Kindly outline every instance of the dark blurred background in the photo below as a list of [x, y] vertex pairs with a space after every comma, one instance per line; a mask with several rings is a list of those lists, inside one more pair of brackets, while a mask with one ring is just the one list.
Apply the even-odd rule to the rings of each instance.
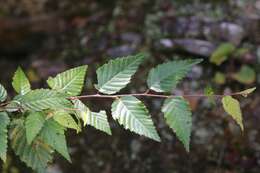
[[[11, 95], [15, 94], [11, 87], [12, 76], [17, 67], [21, 66], [26, 72], [34, 87], [46, 87], [45, 80], [50, 76], [76, 66], [84, 64], [89, 64], [87, 83], [84, 90], [85, 94], [95, 93], [93, 85], [96, 81], [95, 69], [107, 61], [114, 58], [144, 51], [150, 53], [150, 57], [142, 66], [132, 82], [122, 93], [139, 92], [146, 90], [145, 79], [150, 68], [167, 60], [204, 57], [204, 63], [193, 68], [186, 79], [172, 92], [176, 94], [202, 93], [206, 86], [211, 85], [218, 94], [238, 91], [254, 86], [259, 87], [260, 79], [260, 0], [134, 0], [76, 0], [0, 0], [0, 82], [5, 85]], [[193, 112], [193, 129], [190, 153], [186, 153], [182, 145], [165, 123], [160, 108], [163, 100], [157, 99], [143, 99], [150, 111], [162, 139], [161, 144], [126, 131], [110, 118], [113, 136], [108, 136], [88, 126], [79, 136], [73, 132], [68, 133], [69, 150], [72, 156], [72, 165], [57, 155], [53, 164], [49, 169], [49, 173], [159, 173], [260, 173], [260, 103], [259, 90], [252, 95], [247, 98], [240, 98], [244, 117], [245, 131], [243, 135], [233, 120], [223, 112], [219, 102], [214, 107], [206, 99], [196, 98], [189, 99]], [[7, 163], [1, 167], [2, 173], [30, 173], [31, 170], [18, 160], [10, 149]], [[111, 100], [93, 99], [84, 101], [93, 110], [105, 109], [109, 112]], [[215, 64], [210, 60], [214, 52], [219, 56]], [[221, 51], [220, 56], [215, 50]], [[223, 57], [225, 61], [218, 62]]]

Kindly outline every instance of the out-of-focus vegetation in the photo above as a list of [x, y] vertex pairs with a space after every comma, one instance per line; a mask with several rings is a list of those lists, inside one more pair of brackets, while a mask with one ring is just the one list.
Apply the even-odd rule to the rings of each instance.
[[[139, 73], [143, 76], [148, 73], [148, 68], [164, 61], [171, 60], [175, 57], [182, 59], [189, 58], [204, 58], [204, 63], [193, 68], [188, 79], [183, 84], [173, 91], [175, 94], [202, 93], [206, 86], [211, 85], [215, 93], [229, 93], [253, 86], [259, 86], [260, 58], [260, 0], [224, 0], [220, 1], [198, 0], [181, 1], [161, 0], [140, 0], [136, 1], [118, 0], [109, 1], [103, 0], [54, 1], [46, 0], [6, 0], [0, 2], [0, 80], [11, 93], [11, 77], [18, 65], [22, 66], [33, 83], [33, 87], [42, 87], [46, 78], [66, 69], [83, 64], [91, 64], [85, 89], [89, 93], [95, 92], [92, 84], [96, 79], [94, 70], [110, 58], [132, 54], [145, 50], [151, 53], [151, 58], [144, 64]], [[232, 122], [220, 107], [217, 101], [215, 108], [207, 99], [196, 98], [188, 99], [192, 108], [197, 110], [193, 117], [194, 130], [192, 136], [191, 152], [188, 156], [164, 122], [162, 113], [157, 110], [163, 102], [151, 99], [143, 100], [148, 104], [153, 105], [154, 109], [150, 112], [153, 118], [157, 120], [162, 140], [161, 144], [154, 143], [145, 139], [122, 132], [117, 124], [111, 124], [115, 137], [110, 138], [89, 128], [78, 137], [73, 133], [69, 134], [71, 138], [69, 146], [73, 164], [68, 164], [57, 156], [55, 160], [55, 166], [50, 168], [50, 172], [142, 172], [205, 172], [209, 173], [224, 172], [247, 172], [258, 173], [260, 165], [260, 144], [259, 137], [260, 105], [259, 92], [257, 89], [252, 97], [244, 100], [241, 104], [245, 118], [245, 131], [242, 137], [237, 126]], [[14, 156], [10, 151], [7, 164], [2, 168], [2, 172], [30, 172]], [[109, 108], [110, 101], [87, 100], [88, 104], [96, 110]], [[130, 85], [130, 92], [143, 91], [144, 79], [137, 75], [135, 82]], [[218, 63], [210, 63], [213, 55]], [[222, 50], [223, 44], [234, 45], [226, 47]]]

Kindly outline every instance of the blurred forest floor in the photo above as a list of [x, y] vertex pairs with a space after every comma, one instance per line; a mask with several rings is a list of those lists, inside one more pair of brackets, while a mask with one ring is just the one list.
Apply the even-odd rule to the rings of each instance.
[[[89, 64], [87, 84], [83, 93], [95, 93], [93, 85], [96, 80], [95, 69], [110, 59], [143, 51], [149, 52], [150, 56], [127, 89], [121, 92], [137, 92], [145, 90], [145, 78], [150, 68], [167, 60], [203, 57], [205, 61], [200, 65], [194, 67], [186, 80], [172, 93], [202, 93], [206, 86], [211, 85], [217, 93], [225, 93], [238, 91], [254, 86], [259, 87], [260, 81], [260, 0], [185, 0], [140, 0], [136, 1], [122, 0], [79, 0], [75, 1], [65, 0], [61, 1], [53, 0], [0, 0], [0, 82], [8, 88], [9, 92], [14, 94], [10, 84], [12, 76], [17, 66], [22, 66], [32, 82], [34, 87], [46, 87], [45, 80], [50, 76], [75, 66]], [[69, 164], [60, 157], [56, 157], [54, 166], [50, 167], [49, 173], [85, 173], [89, 172], [96, 173], [197, 173], [260, 173], [260, 99], [258, 90], [251, 97], [240, 100], [244, 116], [245, 131], [242, 135], [238, 126], [223, 111], [218, 102], [216, 106], [212, 106], [207, 100], [199, 98], [189, 99], [193, 110], [193, 132], [191, 142], [191, 153], [186, 153], [184, 148], [164, 122], [160, 107], [163, 100], [151, 99], [144, 100], [151, 109], [151, 113], [162, 139], [162, 143], [157, 143], [124, 130], [116, 123], [111, 121], [113, 136], [107, 136], [89, 127], [85, 129], [83, 133], [77, 135], [73, 132], [69, 132], [70, 137], [69, 144], [73, 163]], [[2, 173], [30, 173], [28, 169], [14, 157], [10, 150], [8, 163], [3, 166]], [[108, 109], [112, 101], [95, 99], [85, 101], [93, 110]], [[212, 53], [215, 57], [212, 61]]]

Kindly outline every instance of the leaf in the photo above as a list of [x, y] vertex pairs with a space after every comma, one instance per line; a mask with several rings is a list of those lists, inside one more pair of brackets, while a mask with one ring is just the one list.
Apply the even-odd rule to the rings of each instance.
[[235, 99], [230, 96], [226, 96], [222, 98], [222, 102], [224, 110], [230, 115], [231, 115], [234, 120], [238, 123], [242, 131], [244, 130], [242, 119], [242, 115], [239, 102]]
[[87, 69], [87, 65], [82, 66], [78, 67], [66, 71], [60, 74], [59, 74], [54, 78], [50, 77], [47, 81], [48, 84], [51, 88], [60, 92], [64, 92], [72, 96], [75, 96], [80, 94], [82, 90]]
[[74, 129], [78, 132], [81, 131], [81, 130], [79, 126], [75, 121], [73, 117], [68, 113], [65, 111], [56, 111], [52, 114], [54, 114], [53, 119], [57, 122], [64, 127], [72, 129]]
[[81, 118], [83, 120], [84, 126], [87, 125], [89, 125], [110, 135], [111, 135], [111, 131], [108, 120], [107, 121], [107, 116], [105, 111], [95, 112], [91, 112], [88, 107], [83, 104], [80, 100], [74, 100], [74, 105], [77, 110], [76, 112], [77, 116]]
[[32, 145], [28, 145], [27, 141], [26, 140], [26, 134], [25, 129], [23, 125], [23, 121], [19, 121], [19, 122], [11, 131], [10, 135], [11, 145], [16, 155], [18, 155], [21, 160], [22, 161], [26, 163], [26, 165], [30, 167], [34, 170], [38, 172], [43, 172], [47, 169], [48, 163], [52, 161], [52, 155], [53, 151], [50, 146], [38, 138], [34, 141]]
[[68, 95], [51, 90], [45, 89], [36, 89], [38, 90], [33, 90], [26, 94], [22, 96], [20, 96], [14, 99], [17, 101], [21, 104], [22, 108], [26, 110], [39, 111], [47, 109], [65, 109], [72, 108], [72, 105], [70, 101], [68, 100], [67, 99]]
[[145, 106], [141, 101], [136, 98], [132, 96], [124, 96], [114, 101], [112, 105], [112, 115], [114, 120], [118, 120], [119, 123], [124, 126], [124, 128], [136, 133], [140, 135], [143, 135], [154, 140], [159, 142], [160, 138], [155, 128], [152, 120]]
[[0, 112], [0, 157], [4, 163], [6, 161], [7, 145], [7, 137], [8, 139], [7, 134], [8, 132], [7, 127], [10, 121], [10, 120], [7, 113], [5, 112]]
[[240, 94], [244, 97], [246, 97], [250, 94], [254, 92], [256, 89], [256, 87], [252, 87], [254, 88], [250, 88], [242, 91], [237, 94]]
[[179, 81], [185, 77], [185, 76], [192, 67], [194, 65], [199, 63], [203, 60], [201, 59], [197, 59], [193, 60], [189, 59], [190, 60], [182, 60], [170, 61], [170, 62], [159, 65], [151, 70], [149, 73], [147, 83], [150, 89], [151, 89], [157, 92], [169, 92], [174, 88], [175, 88]]
[[209, 102], [213, 105], [217, 104], [215, 102], [213, 94], [214, 96], [214, 92], [211, 86], [207, 86], [204, 90], [204, 93], [207, 97], [209, 101]]
[[256, 74], [254, 70], [255, 69], [253, 69], [250, 67], [246, 65], [243, 65], [241, 69], [239, 70], [240, 71], [232, 75], [233, 78], [239, 82], [243, 83], [244, 84], [250, 84], [255, 82], [256, 78]]
[[0, 84], [0, 102], [4, 102], [7, 98], [7, 92], [3, 85]]
[[71, 159], [69, 155], [67, 146], [66, 139], [64, 133], [64, 128], [55, 121], [52, 119], [50, 119], [46, 121], [42, 130], [40, 133], [40, 136], [43, 141], [48, 144], [55, 150], [58, 152], [65, 158], [70, 162], [71, 162]]
[[188, 151], [189, 153], [190, 145], [190, 139], [192, 128], [192, 115], [189, 104], [184, 98], [180, 97], [176, 97], [174, 98], [170, 98], [165, 100], [162, 110], [163, 113], [166, 120], [166, 122], [173, 130], [176, 134], [179, 139], [183, 144], [187, 152]]
[[91, 112], [87, 106], [79, 100], [77, 99], [72, 101], [74, 103], [74, 107], [76, 110], [76, 114], [78, 117], [78, 118], [82, 119], [84, 126], [86, 126], [89, 118], [87, 118], [91, 116]]
[[136, 72], [139, 65], [143, 62], [145, 58], [145, 54], [136, 54], [138, 55], [124, 57], [109, 61], [108, 63], [98, 68], [97, 72], [97, 76], [98, 84], [94, 86], [102, 93], [109, 94], [113, 94], [119, 91], [123, 88], [130, 82], [132, 75]]
[[213, 53], [210, 58], [210, 62], [215, 64], [218, 65], [222, 64], [223, 62], [227, 60], [230, 55], [234, 52], [236, 48], [233, 44], [229, 43], [224, 43], [220, 45]]
[[44, 116], [42, 112], [31, 112], [26, 118], [25, 122], [26, 136], [27, 142], [29, 146], [35, 138], [39, 133], [43, 126], [45, 121]]
[[13, 79], [12, 85], [16, 92], [22, 95], [26, 94], [27, 93], [31, 90], [31, 86], [29, 81], [22, 69], [19, 67], [15, 73]]
[[221, 84], [225, 84], [226, 83], [226, 79], [225, 74], [224, 74], [220, 72], [216, 72], [214, 78], [214, 82], [221, 85]]

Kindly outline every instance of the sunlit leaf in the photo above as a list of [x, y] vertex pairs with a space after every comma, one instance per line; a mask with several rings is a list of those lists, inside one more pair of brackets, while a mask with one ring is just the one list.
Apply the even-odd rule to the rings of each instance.
[[175, 88], [179, 81], [185, 77], [189, 70], [191, 70], [192, 66], [196, 65], [202, 61], [202, 59], [190, 59], [188, 60], [181, 60], [173, 61], [159, 65], [150, 71], [148, 76], [147, 83], [150, 89], [155, 91], [158, 92], [169, 92], [173, 89]]
[[75, 109], [76, 109], [76, 114], [79, 118], [83, 120], [84, 126], [87, 125], [89, 125], [110, 135], [111, 135], [111, 131], [108, 120], [107, 121], [107, 116], [105, 111], [95, 112], [91, 112], [87, 106], [79, 100], [73, 100]]
[[82, 90], [87, 69], [87, 65], [83, 65], [85, 66], [82, 66], [71, 69], [59, 74], [55, 77], [54, 78], [50, 77], [47, 81], [48, 84], [51, 88], [60, 92], [64, 92], [72, 96], [75, 96], [80, 94]]
[[113, 94], [119, 91], [123, 88], [130, 82], [132, 75], [136, 72], [139, 65], [143, 62], [145, 58], [145, 54], [136, 54], [138, 55], [124, 57], [122, 58], [118, 58], [114, 60], [109, 61], [108, 63], [98, 68], [97, 73], [97, 78], [98, 82], [95, 86], [99, 91], [99, 92], [107, 94]]
[[3, 85], [0, 84], [0, 102], [4, 102], [6, 100], [7, 96], [7, 92], [5, 88], [4, 89]]
[[239, 102], [235, 99], [230, 96], [226, 96], [222, 98], [222, 104], [225, 111], [230, 115], [231, 115], [234, 120], [238, 123], [242, 131], [244, 130], [242, 119], [242, 115]]
[[160, 138], [155, 128], [152, 120], [148, 112], [148, 111], [142, 102], [136, 98], [132, 96], [126, 96], [118, 99], [113, 102], [112, 107], [112, 113], [113, 119], [118, 120], [119, 123], [124, 126], [124, 128], [136, 133], [140, 135], [143, 135], [154, 140], [159, 141], [160, 141]]
[[12, 85], [16, 92], [22, 95], [26, 94], [27, 93], [31, 90], [31, 86], [29, 81], [22, 69], [19, 67], [15, 73], [13, 79]]
[[74, 129], [78, 132], [81, 131], [80, 127], [74, 119], [68, 112], [61, 110], [53, 112], [54, 116], [53, 114], [53, 119], [57, 122], [64, 127], [72, 129]]
[[190, 146], [190, 139], [192, 127], [192, 114], [190, 108], [189, 103], [181, 97], [176, 97], [174, 98], [170, 98], [166, 100], [165, 101], [162, 110], [163, 113], [164, 111], [164, 116], [166, 120], [166, 122], [172, 129], [176, 134], [179, 139], [183, 144], [186, 150], [189, 152]]
[[250, 94], [254, 92], [256, 89], [256, 87], [252, 87], [254, 88], [251, 88], [244, 90], [238, 93], [240, 94], [245, 97], [246, 97]]

